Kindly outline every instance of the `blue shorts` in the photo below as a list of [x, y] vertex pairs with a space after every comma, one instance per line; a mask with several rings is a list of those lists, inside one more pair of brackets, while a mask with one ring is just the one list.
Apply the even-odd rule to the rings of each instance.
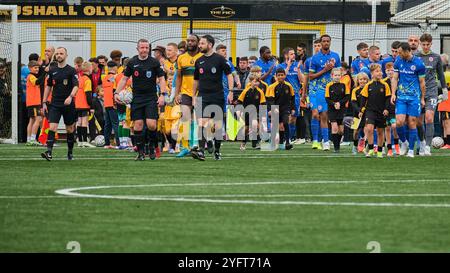
[[420, 100], [404, 100], [398, 99], [396, 102], [396, 107], [395, 111], [396, 115], [406, 115], [410, 116], [419, 117], [421, 113], [421, 107]]
[[326, 111], [328, 111], [328, 105], [325, 98], [325, 93], [323, 92], [318, 92], [314, 94], [310, 93], [309, 96], [310, 103], [311, 109], [312, 110], [316, 110], [320, 113]]

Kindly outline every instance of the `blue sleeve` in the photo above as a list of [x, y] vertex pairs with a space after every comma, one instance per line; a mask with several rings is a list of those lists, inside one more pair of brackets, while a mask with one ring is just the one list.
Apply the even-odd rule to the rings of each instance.
[[396, 59], [394, 63], [394, 71], [397, 72], [398, 72], [399, 68], [399, 59]]
[[340, 56], [336, 53], [335, 55], [334, 53], [336, 61], [335, 66], [336, 68], [340, 68], [341, 67], [341, 63]]
[[318, 71], [317, 65], [315, 61], [316, 58], [313, 57], [311, 60], [310, 64], [309, 71], [310, 72], [314, 73]]
[[358, 74], [358, 68], [356, 64], [357, 59], [356, 61], [356, 59], [352, 61], [351, 66], [352, 75], [354, 75]]
[[228, 59], [227, 62], [230, 67], [231, 74], [232, 73], [236, 71], [236, 70], [233, 64], [232, 65], [232, 61], [231, 63]]
[[417, 75], [420, 77], [418, 78], [425, 77], [426, 73], [426, 69], [424, 64], [422, 60], [420, 58], [417, 65]]

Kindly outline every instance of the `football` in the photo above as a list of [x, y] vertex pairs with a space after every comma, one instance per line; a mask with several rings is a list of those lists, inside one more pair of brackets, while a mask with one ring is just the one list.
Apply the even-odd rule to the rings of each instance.
[[444, 144], [444, 141], [442, 137], [434, 137], [432, 140], [432, 147], [436, 149], [440, 149]]
[[119, 95], [120, 101], [124, 103], [125, 104], [130, 104], [132, 102], [133, 96], [132, 92], [131, 92], [127, 90], [123, 90], [119, 92]]
[[105, 144], [105, 139], [103, 135], [98, 135], [95, 139], [95, 145], [98, 147], [103, 147]]

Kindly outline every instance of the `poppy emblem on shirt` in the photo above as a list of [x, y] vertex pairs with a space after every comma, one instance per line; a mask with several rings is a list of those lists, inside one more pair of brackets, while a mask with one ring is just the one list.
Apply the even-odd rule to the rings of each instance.
[[416, 67], [415, 65], [412, 65], [411, 68], [412, 71], [415, 71]]
[[135, 71], [134, 74], [135, 77], [138, 77], [139, 76], [139, 72], [137, 71]]
[[199, 70], [200, 74], [203, 74], [204, 72], [203, 68], [200, 68]]
[[68, 85], [68, 80], [66, 79], [63, 80], [63, 85], [66, 85], [64, 86]]
[[151, 78], [152, 76], [152, 71], [147, 71], [146, 74], [147, 78]]
[[429, 61], [432, 62], [433, 62], [434, 58], [433, 57], [429, 57]]
[[211, 70], [211, 71], [214, 75], [217, 71], [215, 67], [214, 66]]

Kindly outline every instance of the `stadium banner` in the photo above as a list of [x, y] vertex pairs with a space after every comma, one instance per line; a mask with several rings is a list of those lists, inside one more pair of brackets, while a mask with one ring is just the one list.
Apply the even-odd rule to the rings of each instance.
[[[284, 4], [280, 3], [256, 4], [233, 4], [225, 3], [211, 4], [195, 3], [191, 5], [187, 4], [150, 4], [118, 2], [110, 4], [100, 3], [92, 3], [88, 1], [84, 1], [78, 5], [69, 5], [65, 3], [51, 4], [40, 2], [24, 1], [18, 4], [18, 20], [69, 20], [73, 19], [80, 20], [176, 20], [184, 19], [207, 20], [273, 20], [277, 19], [288, 20], [317, 21], [317, 18], [327, 18], [327, 21], [342, 21], [342, 4], [330, 2], [313, 2]], [[371, 6], [364, 2], [346, 3], [346, 22], [369, 22], [371, 18]], [[388, 22], [391, 15], [389, 9], [389, 3], [382, 3], [377, 8], [377, 22]], [[292, 12], [294, 10], [299, 12]]]

